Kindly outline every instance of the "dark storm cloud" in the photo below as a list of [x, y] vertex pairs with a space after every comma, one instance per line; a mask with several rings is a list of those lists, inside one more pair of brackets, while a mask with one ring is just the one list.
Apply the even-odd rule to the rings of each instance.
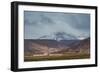
[[30, 11], [28, 12], [26, 11], [24, 12], [25, 16], [24, 14], [25, 20], [24, 18], [25, 21], [24, 22], [27, 26], [27, 24], [30, 25], [36, 25], [36, 26], [40, 24], [41, 23], [47, 24], [45, 23], [49, 24], [48, 23], [52, 24], [53, 23], [52, 19], [48, 18], [50, 17], [44, 16], [46, 15], [40, 12], [34, 12], [34, 13]]
[[78, 38], [78, 36], [81, 36], [79, 35], [84, 34], [84, 37], [89, 37], [90, 33], [90, 15], [88, 14], [70, 13], [58, 13], [54, 12], [56, 13], [52, 12], [39, 12], [25, 11], [24, 14], [25, 31], [25, 38], [28, 39], [32, 39], [40, 37], [44, 35], [49, 35], [55, 32], [62, 32], [60, 31], [67, 33], [65, 34], [69, 34], [73, 36]]

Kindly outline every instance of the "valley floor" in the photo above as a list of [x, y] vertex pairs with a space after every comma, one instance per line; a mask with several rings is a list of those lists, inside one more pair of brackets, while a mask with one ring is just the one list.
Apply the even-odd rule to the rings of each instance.
[[56, 55], [55, 53], [55, 55], [41, 56], [24, 56], [24, 60], [25, 62], [34, 61], [41, 61], [54, 60], [64, 60], [77, 59], [86, 59], [90, 58], [90, 54], [82, 53], [74, 53], [74, 54], [72, 53], [68, 54], [70, 53], [66, 54], [68, 53], [61, 55]]

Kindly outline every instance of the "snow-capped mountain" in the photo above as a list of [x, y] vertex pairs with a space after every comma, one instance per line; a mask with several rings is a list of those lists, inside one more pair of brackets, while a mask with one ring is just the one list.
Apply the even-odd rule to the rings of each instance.
[[46, 35], [42, 36], [39, 38], [37, 39], [50, 39], [59, 41], [62, 40], [73, 40], [78, 39], [76, 37], [70, 34], [63, 32], [55, 32], [57, 33], [53, 33], [49, 35]]
[[81, 40], [87, 39], [84, 37], [79, 37], [76, 39]]

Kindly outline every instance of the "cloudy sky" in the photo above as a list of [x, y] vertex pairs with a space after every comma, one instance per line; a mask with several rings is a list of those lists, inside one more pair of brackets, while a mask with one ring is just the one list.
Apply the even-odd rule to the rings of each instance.
[[52, 35], [53, 33], [60, 32], [66, 32], [64, 33], [69, 34], [77, 38], [86, 38], [90, 36], [90, 14], [86, 14], [72, 13], [68, 13], [52, 12], [45, 12], [29, 11], [24, 11], [24, 39], [36, 39], [42, 36], [47, 35]]

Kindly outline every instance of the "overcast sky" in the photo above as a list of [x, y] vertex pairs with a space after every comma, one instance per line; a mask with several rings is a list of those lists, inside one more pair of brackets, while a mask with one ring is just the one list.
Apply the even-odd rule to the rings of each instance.
[[58, 12], [60, 13], [54, 12], [44, 12], [24, 11], [24, 38], [27, 39], [36, 39], [42, 36], [47, 35], [51, 35], [56, 32], [66, 32], [64, 33], [69, 34], [77, 38], [81, 37], [86, 38], [90, 36], [90, 14], [86, 14], [72, 13], [62, 13]]

